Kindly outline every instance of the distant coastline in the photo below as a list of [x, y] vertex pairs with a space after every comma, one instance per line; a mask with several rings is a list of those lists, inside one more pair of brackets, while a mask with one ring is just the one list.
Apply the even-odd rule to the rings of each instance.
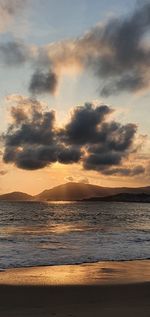
[[150, 195], [148, 194], [143, 193], [139, 194], [125, 193], [121, 193], [119, 194], [110, 196], [102, 197], [93, 197], [86, 199], [82, 200], [84, 201], [91, 202], [122, 202], [143, 203], [150, 203]]
[[0, 201], [27, 201], [31, 202], [31, 201], [35, 202], [42, 201], [78, 201], [97, 202], [95, 201], [102, 202], [135, 202], [150, 203], [150, 186], [133, 188], [123, 187], [112, 188], [110, 187], [103, 187], [95, 185], [80, 183], [75, 183], [72, 182], [54, 187], [48, 190], [46, 190], [37, 195], [33, 196], [25, 193], [19, 192], [13, 192], [1, 195], [0, 196]]
[[27, 201], [31, 202], [31, 201], [35, 202], [40, 201], [75, 201], [104, 202], [135, 202], [150, 203], [150, 186], [144, 187], [135, 188], [121, 187], [113, 188], [97, 186], [97, 185], [88, 184], [80, 183], [70, 182], [65, 184], [57, 186], [51, 189], [45, 190], [39, 194], [33, 196], [25, 193], [19, 192], [13, 192], [1, 195], [0, 196], [0, 201]]

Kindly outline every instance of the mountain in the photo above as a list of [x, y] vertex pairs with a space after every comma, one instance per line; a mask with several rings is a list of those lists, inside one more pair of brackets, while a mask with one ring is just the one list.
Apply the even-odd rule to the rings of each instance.
[[12, 193], [8, 193], [6, 194], [0, 195], [0, 200], [11, 201], [29, 201], [34, 199], [34, 197], [25, 193], [19, 192], [10, 192]]
[[81, 183], [70, 182], [62, 185], [60, 185], [49, 190], [46, 190], [41, 193], [38, 195], [36, 197], [37, 200], [56, 201], [62, 201], [60, 200], [66, 201], [71, 200], [69, 201], [78, 200], [82, 200], [82, 199], [94, 196], [102, 196], [109, 195], [110, 193], [109, 189], [102, 187], [94, 185], [87, 184]]
[[[130, 194], [138, 195], [145, 194], [150, 195], [150, 186], [148, 187], [134, 188], [128, 188], [124, 187], [120, 188], [115, 188], [103, 187], [95, 185], [80, 183], [70, 182], [65, 184], [57, 186], [53, 188], [48, 190], [44, 190], [44, 191], [37, 195], [33, 196], [20, 192], [14, 192], [2, 195], [0, 195], [0, 200], [19, 201], [32, 201], [30, 200], [39, 201], [71, 201], [88, 199], [93, 200], [101, 200], [98, 198], [103, 197], [104, 200], [106, 196], [108, 202], [108, 195], [110, 200], [112, 195], [114, 200], [114, 195], [122, 194], [124, 193], [125, 195]], [[122, 196], [117, 197], [119, 198], [116, 197], [116, 199], [130, 199]]]
[[110, 202], [135, 202], [150, 203], [150, 194], [141, 193], [137, 194], [131, 193], [121, 193], [119, 194], [110, 196], [102, 197], [94, 197], [83, 200], [85, 201], [89, 201], [93, 202], [98, 201], [103, 202], [101, 201]]
[[46, 190], [41, 193], [40, 194], [35, 196], [36, 201], [37, 200], [52, 201], [66, 201], [71, 200], [69, 201], [78, 200], [82, 200], [87, 198], [96, 197], [102, 197], [114, 195], [122, 193], [132, 193], [136, 194], [141, 193], [150, 194], [150, 187], [136, 188], [111, 188], [103, 187], [95, 185], [80, 183], [70, 182], [65, 184], [64, 184], [53, 188], [49, 190]]

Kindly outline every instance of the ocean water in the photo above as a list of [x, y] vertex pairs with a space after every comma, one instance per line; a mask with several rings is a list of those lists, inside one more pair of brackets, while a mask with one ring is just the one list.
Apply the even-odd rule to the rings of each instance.
[[2, 270], [7, 268], [32, 266], [51, 265], [71, 264], [101, 261], [109, 261], [114, 260], [118, 261], [150, 258], [150, 204], [134, 203], [81, 202], [67, 203], [13, 202], [0, 202], [0, 269]]

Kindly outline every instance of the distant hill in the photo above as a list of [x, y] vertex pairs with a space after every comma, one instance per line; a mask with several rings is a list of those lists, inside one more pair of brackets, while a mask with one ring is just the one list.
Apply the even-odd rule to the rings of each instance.
[[29, 195], [25, 193], [19, 192], [12, 192], [10, 193], [5, 194], [1, 195], [0, 196], [0, 200], [11, 201], [30, 201], [34, 199], [33, 196]]
[[[80, 201], [85, 199], [94, 200], [100, 200], [101, 197], [103, 201], [106, 200], [105, 197], [111, 201], [111, 198], [114, 202], [114, 195], [117, 195], [115, 199], [118, 201], [129, 201], [133, 201], [133, 196], [127, 196], [127, 194], [141, 195], [145, 194], [150, 195], [150, 187], [132, 188], [121, 187], [115, 188], [103, 187], [95, 185], [80, 183], [70, 182], [65, 184], [57, 186], [49, 190], [45, 190], [39, 194], [34, 196], [29, 195], [21, 192], [14, 192], [2, 195], [0, 195], [0, 200], [19, 201], [29, 201], [33, 200], [38, 201]], [[146, 196], [142, 198], [142, 196], [138, 198], [138, 197], [134, 196], [134, 200], [137, 199], [146, 199]], [[126, 194], [123, 196], [119, 196], [119, 194]]]
[[93, 197], [101, 197], [110, 196], [122, 193], [132, 193], [136, 194], [141, 193], [150, 194], [150, 187], [136, 188], [111, 188], [103, 187], [95, 185], [80, 183], [70, 182], [65, 184], [64, 184], [53, 188], [49, 190], [46, 190], [41, 193], [40, 194], [35, 196], [36, 201], [37, 200], [54, 201], [66, 201], [70, 200], [71, 201], [76, 200], [80, 200]]
[[150, 194], [141, 193], [137, 194], [129, 193], [121, 193], [119, 194], [110, 196], [102, 197], [94, 197], [83, 200], [85, 201], [89, 201], [94, 202], [98, 201], [113, 202], [135, 202], [150, 203]]
[[55, 201], [68, 201], [79, 200], [95, 196], [101, 196], [110, 195], [110, 190], [106, 188], [95, 185], [86, 184], [82, 183], [69, 182], [69, 183], [64, 184], [53, 188], [49, 190], [46, 190], [34, 197], [38, 200]]

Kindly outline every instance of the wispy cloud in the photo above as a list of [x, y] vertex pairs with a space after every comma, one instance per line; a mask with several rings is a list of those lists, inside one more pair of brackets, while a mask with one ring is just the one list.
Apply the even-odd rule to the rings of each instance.
[[3, 176], [7, 174], [7, 171], [5, 170], [0, 170], [0, 176]]
[[19, 66], [27, 62], [31, 59], [32, 60], [34, 56], [34, 48], [30, 46], [30, 47], [24, 44], [23, 42], [19, 41], [17, 42], [8, 42], [1, 44], [0, 45], [0, 57], [3, 63], [8, 67], [12, 66], [14, 67]]
[[6, 32], [10, 24], [14, 21], [15, 17], [19, 15], [22, 10], [26, 7], [28, 0], [0, 0], [0, 32]]

